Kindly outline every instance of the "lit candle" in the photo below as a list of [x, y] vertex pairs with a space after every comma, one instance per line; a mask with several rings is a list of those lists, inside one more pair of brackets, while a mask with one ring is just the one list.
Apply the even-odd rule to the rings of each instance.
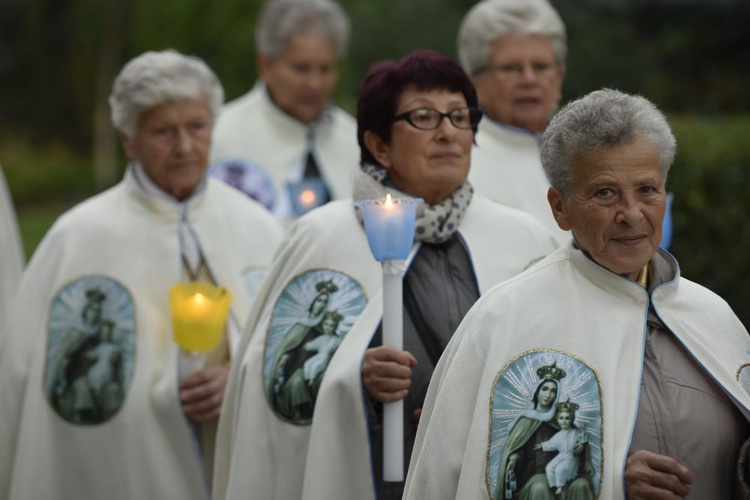
[[[413, 244], [416, 208], [422, 199], [393, 199], [388, 193], [385, 199], [377, 200], [367, 200], [355, 203], [362, 213], [369, 245], [375, 259], [382, 263], [383, 277], [383, 313], [382, 330], [383, 344], [391, 346], [398, 350], [403, 350], [403, 296], [402, 277], [406, 267], [405, 261], [408, 257]], [[399, 482], [404, 480], [404, 458], [403, 399], [397, 402], [384, 404], [383, 427], [383, 481]]]
[[300, 203], [304, 208], [308, 209], [308, 210], [314, 206], [316, 200], [316, 196], [314, 191], [310, 189], [306, 189], [301, 192], [299, 199], [300, 199]]
[[196, 282], [192, 283], [181, 283], [174, 285], [170, 291], [170, 305], [172, 314], [174, 338], [177, 344], [184, 350], [194, 352], [206, 352], [215, 348], [221, 340], [231, 301], [231, 293], [223, 288], [216, 287], [209, 283]]
[[288, 194], [290, 198], [292, 211], [296, 218], [319, 206], [325, 197], [326, 189], [325, 184], [322, 179], [315, 177], [311, 177], [296, 181], [287, 181], [286, 186]]

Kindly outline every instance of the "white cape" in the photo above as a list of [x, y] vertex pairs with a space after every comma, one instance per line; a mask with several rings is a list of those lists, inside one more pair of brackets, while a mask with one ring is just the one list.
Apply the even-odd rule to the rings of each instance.
[[271, 179], [277, 200], [283, 205], [276, 205], [273, 211], [283, 217], [288, 216], [288, 206], [284, 209], [285, 183], [291, 177], [298, 181], [302, 173], [299, 165], [307, 150], [307, 135], [310, 130], [314, 133], [314, 153], [321, 176], [329, 189], [332, 200], [352, 197], [352, 187], [353, 165], [358, 165], [360, 153], [357, 143], [356, 123], [351, 116], [336, 106], [330, 105], [319, 122], [310, 127], [286, 114], [271, 101], [262, 83], [257, 83], [251, 91], [225, 105], [218, 119], [214, 130], [211, 154], [212, 161], [221, 160], [242, 159], [262, 168]]
[[[536, 369], [553, 362], [568, 373], [560, 382], [560, 402], [568, 397], [581, 406], [576, 419], [586, 423], [595, 469], [592, 484], [600, 499], [624, 499], [624, 468], [637, 412], [649, 298], [643, 286], [618, 276], [593, 262], [571, 244], [558, 250], [530, 270], [494, 288], [477, 302], [457, 331], [435, 370], [428, 392], [407, 479], [404, 499], [503, 499], [499, 486], [498, 468], [508, 422], [529, 404], [531, 389], [539, 380]], [[674, 280], [659, 286], [651, 296], [657, 315], [750, 420], [750, 337], [724, 300], [706, 289], [679, 276], [679, 269]], [[673, 262], [673, 257], [662, 251], [662, 256]]]
[[[382, 315], [382, 273], [380, 264], [372, 257], [364, 231], [357, 220], [350, 200], [332, 203], [301, 218], [292, 225], [254, 310], [238, 353], [243, 359], [234, 365], [228, 386], [218, 435], [214, 482], [214, 500], [245, 498], [249, 495], [267, 500], [334, 499], [375, 499], [364, 394], [361, 382], [361, 362]], [[317, 395], [313, 421], [306, 425], [294, 424], [274, 411], [271, 406], [264, 374], [276, 312], [284, 306], [299, 279], [311, 272], [339, 279], [339, 290], [347, 283], [360, 290], [367, 302], [330, 362]], [[475, 195], [458, 230], [467, 244], [481, 292], [522, 270], [555, 247], [553, 237], [529, 215]]]
[[[0, 352], [0, 497], [8, 500], [51, 499], [110, 500], [157, 499], [205, 500], [208, 496], [207, 484], [192, 428], [183, 414], [178, 395], [178, 349], [173, 340], [167, 292], [174, 283], [185, 281], [178, 236], [179, 216], [174, 201], [145, 194], [129, 170], [123, 181], [111, 189], [84, 202], [61, 216], [40, 244], [23, 277], [10, 326]], [[59, 307], [76, 303], [76, 295], [61, 293], [85, 279], [111, 285], [114, 292], [103, 303], [119, 298], [118, 307], [106, 309], [119, 331], [114, 336], [133, 348], [130, 356], [122, 355], [122, 364], [130, 366], [124, 398], [115, 414], [98, 424], [73, 424], [54, 409], [45, 374], [54, 355], [54, 333], [60, 320]], [[243, 273], [267, 269], [281, 235], [280, 227], [267, 211], [240, 193], [218, 181], [209, 178], [206, 188], [188, 201], [187, 214], [214, 282], [229, 289], [234, 297], [231, 313], [238, 324], [243, 325], [250, 306], [243, 282]], [[73, 309], [62, 317], [80, 316], [79, 309]]]
[[550, 186], [542, 167], [538, 137], [530, 133], [498, 124], [485, 118], [480, 123], [476, 139], [476, 145], [473, 149], [469, 179], [476, 192], [496, 201], [527, 212], [536, 217], [562, 244], [571, 239], [570, 232], [561, 230], [554, 219], [547, 198], [547, 192]]
[[[24, 263], [23, 251], [14, 208], [2, 171], [0, 169], [0, 324], [6, 316], [12, 299], [16, 295]], [[0, 339], [3, 335], [2, 329], [0, 330]]]

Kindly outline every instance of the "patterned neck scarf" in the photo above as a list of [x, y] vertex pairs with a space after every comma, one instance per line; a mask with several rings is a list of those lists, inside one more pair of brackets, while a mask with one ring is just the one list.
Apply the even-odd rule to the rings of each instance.
[[[438, 204], [430, 205], [425, 202], [421, 203], [417, 209], [415, 229], [415, 240], [430, 243], [441, 243], [449, 240], [457, 230], [471, 201], [473, 194], [473, 188], [467, 180], [449, 196]], [[354, 201], [384, 198], [389, 192], [392, 196], [414, 198], [397, 190], [389, 183], [386, 170], [377, 165], [365, 164], [355, 176], [353, 194]], [[363, 221], [360, 211], [356, 209], [357, 216], [361, 225]]]

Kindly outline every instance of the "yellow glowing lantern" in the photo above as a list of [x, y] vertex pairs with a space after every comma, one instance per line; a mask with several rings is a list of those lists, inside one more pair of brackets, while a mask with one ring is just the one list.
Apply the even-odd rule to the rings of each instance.
[[222, 337], [231, 301], [231, 294], [227, 289], [218, 287], [206, 282], [176, 283], [170, 290], [170, 302], [173, 324], [174, 341], [184, 350], [195, 352], [203, 352], [212, 350], [218, 345]]

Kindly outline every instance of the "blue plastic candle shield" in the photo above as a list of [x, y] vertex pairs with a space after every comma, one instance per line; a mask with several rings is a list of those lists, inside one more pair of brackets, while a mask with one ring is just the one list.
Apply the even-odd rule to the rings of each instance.
[[380, 262], [391, 260], [407, 260], [413, 243], [416, 213], [416, 208], [423, 201], [419, 199], [393, 198], [388, 195], [385, 199], [360, 201], [356, 203], [362, 214], [369, 245], [374, 258]]

